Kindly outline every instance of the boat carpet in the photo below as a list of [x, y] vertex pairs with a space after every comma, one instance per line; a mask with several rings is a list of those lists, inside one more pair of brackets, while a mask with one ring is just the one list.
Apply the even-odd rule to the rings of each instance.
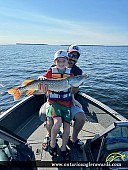
[[[44, 127], [45, 122], [41, 122], [39, 118], [38, 113], [36, 113], [27, 119], [16, 131], [16, 133], [22, 137], [27, 140], [27, 141], [32, 147], [33, 152], [34, 150], [36, 161], [42, 162], [43, 163], [45, 161], [51, 161], [53, 160], [51, 156], [48, 152], [43, 150], [42, 147], [43, 140], [46, 134], [46, 130], [45, 125]], [[89, 139], [93, 138], [97, 133], [99, 133], [105, 129], [99, 124], [98, 123], [86, 122], [79, 135], [79, 137], [85, 144], [86, 142], [86, 140]], [[73, 145], [68, 145], [70, 150], [70, 155], [71, 161], [87, 161], [86, 155], [84, 151], [83, 152], [79, 152]], [[52, 168], [46, 167], [41, 167], [37, 169], [45, 169], [43, 170], [52, 169], [67, 169], [63, 167]], [[62, 144], [62, 139], [59, 137], [57, 137], [58, 141], [58, 147], [60, 153], [61, 142]], [[59, 156], [54, 160], [58, 161], [60, 160], [60, 156]], [[78, 170], [82, 168], [78, 167], [75, 167], [76, 170], [78, 169]], [[71, 127], [71, 134], [73, 127], [72, 129], [73, 124]], [[73, 169], [74, 169], [74, 167], [72, 168], [68, 168], [68, 169]]]

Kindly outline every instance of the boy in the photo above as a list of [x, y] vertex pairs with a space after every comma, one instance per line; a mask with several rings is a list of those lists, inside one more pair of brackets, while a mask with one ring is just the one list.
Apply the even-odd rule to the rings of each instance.
[[[53, 156], [57, 156], [56, 139], [56, 137], [58, 133], [63, 121], [63, 129], [64, 127], [62, 139], [61, 156], [63, 161], [69, 159], [69, 155], [67, 150], [66, 149], [66, 145], [68, 141], [70, 130], [70, 123], [71, 117], [70, 113], [71, 101], [75, 103], [75, 100], [73, 96], [71, 96], [71, 93], [69, 88], [68, 90], [56, 92], [48, 92], [48, 96], [47, 96], [49, 104], [49, 106], [48, 111], [46, 115], [47, 119], [52, 117], [54, 123], [51, 130], [51, 137], [50, 148], [49, 153]], [[71, 73], [71, 69], [66, 67], [67, 65], [68, 59], [67, 52], [63, 50], [59, 50], [55, 53], [54, 58], [54, 62], [56, 66], [53, 67], [48, 70], [44, 75], [44, 77], [49, 78], [62, 78], [72, 76], [74, 75]]]
[[[71, 119], [75, 120], [74, 121], [73, 127], [73, 131], [72, 136], [70, 141], [71, 141], [76, 148], [80, 151], [82, 151], [81, 147], [84, 143], [78, 137], [78, 135], [84, 125], [85, 121], [86, 121], [86, 117], [84, 111], [83, 111], [81, 106], [77, 103], [76, 105], [72, 104], [71, 107]], [[72, 69], [71, 70], [71, 71], [74, 75], [74, 76], [78, 75], [82, 75], [82, 71], [76, 64], [81, 54], [81, 50], [80, 50], [79, 46], [75, 45], [70, 45], [67, 50], [68, 58], [68, 62], [67, 67]], [[51, 130], [53, 123], [52, 117], [51, 119], [47, 119], [46, 124], [47, 134], [45, 138], [44, 137], [43, 148], [46, 149], [47, 149], [49, 144], [49, 139], [51, 135]], [[78, 92], [79, 88], [73, 88], [72, 91], [74, 94]], [[44, 87], [42, 86], [40, 86], [39, 90]]]

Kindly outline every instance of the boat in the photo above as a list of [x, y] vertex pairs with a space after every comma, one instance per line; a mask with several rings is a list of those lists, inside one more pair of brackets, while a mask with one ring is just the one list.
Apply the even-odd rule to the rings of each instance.
[[[82, 105], [86, 115], [87, 120], [84, 125], [78, 137], [85, 143], [82, 147], [82, 152], [78, 151], [69, 141], [67, 145], [69, 150], [71, 161], [69, 162], [61, 162], [59, 156], [56, 158], [52, 158], [48, 152], [43, 150], [42, 147], [43, 140], [46, 134], [45, 121], [45, 114], [44, 118], [40, 119], [39, 115], [39, 111], [42, 105], [46, 102], [46, 98], [44, 94], [38, 95], [32, 95], [23, 99], [12, 107], [4, 112], [0, 116], [0, 167], [13, 167], [18, 169], [23, 168], [27, 166], [31, 169], [49, 169], [81, 169], [101, 169], [108, 169], [114, 170], [117, 168], [118, 170], [122, 168], [127, 170], [126, 165], [128, 168], [128, 120], [124, 117], [115, 111], [99, 101], [88, 95], [80, 91], [75, 97]], [[60, 133], [57, 137], [58, 153], [60, 150], [61, 142], [62, 142]], [[72, 128], [74, 121], [71, 124], [71, 131], [72, 133]]]

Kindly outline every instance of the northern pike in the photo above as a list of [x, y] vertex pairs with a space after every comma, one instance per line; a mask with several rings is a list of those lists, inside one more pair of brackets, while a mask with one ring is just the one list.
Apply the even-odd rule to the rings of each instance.
[[14, 96], [14, 100], [17, 100], [21, 95], [24, 91], [26, 91], [26, 95], [28, 96], [34, 93], [35, 90], [38, 90], [39, 84], [41, 84], [45, 85], [48, 89], [48, 90], [57, 92], [59, 91], [63, 91], [68, 89], [72, 87], [77, 87], [81, 85], [85, 80], [88, 76], [87, 74], [82, 74], [84, 75], [79, 75], [71, 77], [56, 79], [47, 79], [39, 80], [41, 79], [33, 80], [26, 80], [23, 82], [21, 87], [16, 88], [12, 88], [8, 90], [8, 93], [13, 95]]

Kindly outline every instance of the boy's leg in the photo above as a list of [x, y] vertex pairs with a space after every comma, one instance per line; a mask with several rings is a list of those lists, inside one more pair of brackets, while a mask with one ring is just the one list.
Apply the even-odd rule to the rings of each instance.
[[66, 151], [66, 147], [69, 137], [70, 131], [70, 127], [71, 115], [70, 108], [64, 107], [66, 106], [61, 106], [62, 113], [63, 123], [63, 129], [62, 142], [62, 146], [61, 151]]
[[47, 135], [45, 135], [50, 137], [51, 135], [51, 131], [53, 124], [52, 112], [53, 106], [51, 105], [49, 105], [46, 112], [46, 123]]
[[57, 103], [53, 103], [51, 106], [51, 110], [49, 110], [50, 113], [48, 114], [52, 114], [53, 119], [54, 123], [51, 130], [51, 146], [53, 149], [56, 145], [56, 138], [57, 134], [59, 131], [62, 124], [62, 120], [61, 115], [60, 105]]
[[55, 148], [56, 144], [56, 137], [59, 131], [62, 124], [62, 118], [60, 117], [55, 117], [54, 119], [53, 117], [54, 125], [52, 126], [51, 133], [51, 142], [50, 146], [53, 148]]
[[53, 119], [52, 117], [47, 117], [46, 120], [47, 118], [46, 123], [47, 135], [45, 136], [51, 137], [51, 131], [53, 124], [54, 124]]
[[47, 106], [49, 107], [45, 107], [46, 111], [45, 110], [46, 114], [45, 112], [46, 116], [46, 127], [47, 133], [43, 141], [43, 142], [42, 146], [44, 150], [48, 150], [49, 144], [50, 144], [51, 136], [51, 131], [53, 124], [53, 120], [51, 112], [52, 110], [52, 106], [47, 103]]
[[69, 153], [67, 149], [66, 150], [66, 146], [68, 142], [70, 131], [70, 121], [71, 119], [70, 108], [67, 108], [62, 106], [62, 108], [61, 106], [62, 110], [63, 124], [63, 130], [62, 141], [61, 156], [62, 161], [69, 161], [70, 159]]
[[69, 138], [70, 130], [70, 124], [64, 121], [63, 124], [63, 130], [62, 143], [61, 151], [66, 151], [66, 146]]

